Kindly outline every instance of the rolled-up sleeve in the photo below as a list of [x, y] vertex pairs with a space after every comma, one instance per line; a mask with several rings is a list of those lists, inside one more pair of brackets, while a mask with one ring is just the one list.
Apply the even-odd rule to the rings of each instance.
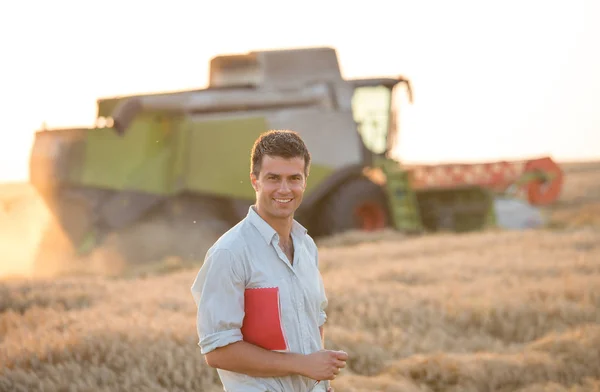
[[218, 249], [209, 252], [191, 288], [192, 294], [197, 307], [197, 331], [202, 355], [221, 347], [242, 340], [241, 328], [244, 316], [244, 293], [245, 285], [244, 270], [239, 260], [235, 258], [231, 251], [224, 249]]

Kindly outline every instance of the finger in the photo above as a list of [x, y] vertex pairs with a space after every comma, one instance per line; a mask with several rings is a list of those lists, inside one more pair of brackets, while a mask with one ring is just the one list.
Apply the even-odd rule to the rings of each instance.
[[337, 351], [335, 352], [338, 359], [346, 361], [348, 357], [348, 354], [346, 352], [342, 351]]
[[344, 368], [346, 367], [346, 363], [347, 362], [338, 360], [335, 362], [335, 366], [339, 368]]

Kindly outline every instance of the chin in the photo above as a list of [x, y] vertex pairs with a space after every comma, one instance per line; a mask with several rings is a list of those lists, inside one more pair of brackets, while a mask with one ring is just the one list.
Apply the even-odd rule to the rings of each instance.
[[294, 210], [290, 209], [283, 210], [281, 209], [275, 209], [277, 210], [273, 211], [273, 215], [280, 218], [287, 218], [293, 216], [294, 212]]
[[291, 206], [280, 206], [276, 204], [275, 203], [274, 208], [272, 208], [270, 212], [275, 216], [281, 218], [286, 218], [292, 216], [293, 216], [295, 210], [294, 206], [290, 205]]

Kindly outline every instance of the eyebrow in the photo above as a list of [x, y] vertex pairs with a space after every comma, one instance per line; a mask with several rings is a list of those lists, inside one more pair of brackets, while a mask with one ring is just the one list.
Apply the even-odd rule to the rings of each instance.
[[[274, 173], [270, 172], [268, 172], [264, 175], [266, 176], [270, 176], [281, 177], [281, 175], [279, 174]], [[302, 173], [296, 173], [288, 176], [288, 177], [301, 176], [302, 176]]]

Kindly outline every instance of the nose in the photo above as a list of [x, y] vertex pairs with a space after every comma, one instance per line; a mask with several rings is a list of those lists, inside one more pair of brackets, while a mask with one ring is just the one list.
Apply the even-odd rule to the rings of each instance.
[[282, 192], [288, 192], [290, 189], [288, 182], [285, 179], [281, 181], [280, 184], [279, 190]]

